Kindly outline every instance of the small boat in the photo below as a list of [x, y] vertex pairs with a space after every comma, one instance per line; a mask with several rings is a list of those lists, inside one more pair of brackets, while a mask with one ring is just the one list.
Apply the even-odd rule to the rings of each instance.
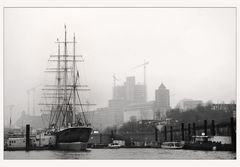
[[182, 143], [180, 142], [164, 142], [161, 144], [161, 148], [168, 149], [182, 149], [183, 147]]
[[110, 143], [108, 146], [108, 148], [120, 148], [122, 146], [117, 143]]

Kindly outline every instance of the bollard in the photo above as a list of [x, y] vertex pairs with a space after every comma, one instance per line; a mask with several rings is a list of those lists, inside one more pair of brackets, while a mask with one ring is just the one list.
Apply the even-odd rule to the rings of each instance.
[[30, 126], [28, 123], [26, 126], [26, 151], [29, 151], [30, 147]]
[[164, 131], [165, 141], [167, 141], [167, 127], [165, 125]]
[[188, 127], [188, 139], [190, 142], [191, 138], [191, 124], [189, 122]]
[[172, 143], [173, 139], [173, 129], [171, 125], [170, 130], [170, 140]]
[[196, 136], [196, 130], [195, 123], [193, 123], [193, 136]]
[[101, 145], [102, 143], [102, 134], [101, 132], [99, 136], [100, 142]]
[[206, 137], [207, 135], [207, 120], [204, 120], [204, 131]]
[[211, 135], [214, 136], [216, 135], [215, 130], [215, 122], [216, 121], [212, 120], [212, 126], [211, 131]]
[[182, 123], [181, 126], [182, 139], [183, 142], [184, 140], [184, 123]]

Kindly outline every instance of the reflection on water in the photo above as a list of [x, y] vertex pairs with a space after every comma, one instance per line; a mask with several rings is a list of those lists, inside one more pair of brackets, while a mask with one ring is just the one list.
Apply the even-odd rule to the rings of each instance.
[[105, 160], [114, 159], [154, 159], [158, 160], [165, 159], [195, 159], [193, 160], [202, 159], [236, 159], [236, 153], [220, 151], [203, 151], [181, 150], [159, 149], [151, 149], [153, 148], [145, 149], [138, 148], [134, 149], [132, 148], [130, 149], [122, 148], [120, 149], [90, 149], [86, 151], [82, 152], [59, 151], [52, 151], [48, 150], [40, 151], [31, 151], [27, 152], [23, 151], [4, 151], [4, 159], [61, 159], [107, 159]]

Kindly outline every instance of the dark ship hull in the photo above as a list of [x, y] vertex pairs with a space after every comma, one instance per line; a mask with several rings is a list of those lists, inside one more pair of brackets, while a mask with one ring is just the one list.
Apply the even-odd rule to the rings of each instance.
[[201, 143], [203, 144], [195, 143], [189, 143], [184, 145], [183, 149], [194, 150], [212, 151], [234, 151], [234, 149], [232, 145], [230, 144], [220, 144], [214, 143], [208, 142], [210, 143]]
[[92, 128], [88, 127], [74, 127], [70, 128], [67, 128], [56, 133], [56, 145], [58, 149], [63, 150], [75, 150], [77, 151], [84, 150], [87, 148], [87, 144], [92, 130]]

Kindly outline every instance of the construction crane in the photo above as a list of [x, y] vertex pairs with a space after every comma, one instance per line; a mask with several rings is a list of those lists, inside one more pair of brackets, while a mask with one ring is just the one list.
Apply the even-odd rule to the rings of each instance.
[[35, 92], [37, 87], [41, 86], [41, 84], [38, 84], [38, 85], [27, 90], [28, 100], [28, 105], [27, 112], [30, 116], [30, 98], [31, 92], [33, 92], [32, 97], [33, 95], [33, 107], [32, 105], [33, 109], [33, 115], [35, 115]]
[[119, 80], [116, 76], [116, 74], [113, 74], [112, 78], [113, 76], [113, 86], [115, 89], [116, 85], [116, 81], [120, 81]]
[[136, 66], [132, 69], [135, 69], [141, 67], [143, 67], [143, 71], [144, 75], [143, 73], [144, 79], [144, 83], [145, 91], [144, 94], [145, 92], [145, 97], [147, 101], [147, 92], [146, 79], [146, 65], [150, 64], [149, 63], [149, 61], [146, 62], [144, 59], [144, 63]]
[[146, 65], [150, 64], [148, 63], [150, 62], [146, 62], [144, 59], [144, 63], [136, 66], [132, 69], [135, 69], [143, 66], [144, 72], [144, 85], [146, 85]]
[[119, 80], [114, 73], [112, 77], [113, 77], [113, 98], [115, 98], [116, 94], [115, 87], [116, 89], [116, 81], [120, 81]]

